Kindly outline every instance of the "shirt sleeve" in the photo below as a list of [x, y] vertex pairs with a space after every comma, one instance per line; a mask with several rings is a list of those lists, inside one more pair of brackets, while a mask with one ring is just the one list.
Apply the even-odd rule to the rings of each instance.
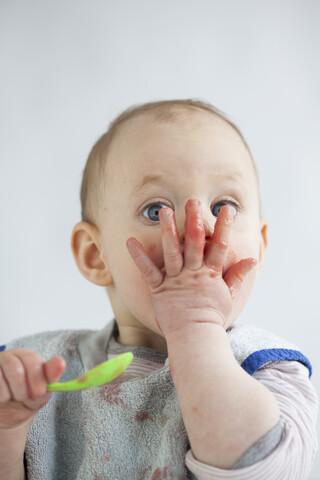
[[316, 421], [318, 402], [315, 390], [308, 377], [308, 370], [301, 363], [294, 361], [281, 361], [269, 363], [252, 375], [274, 394], [280, 408], [280, 417], [283, 428], [281, 440], [273, 451], [263, 459], [247, 467], [228, 470], [217, 468], [198, 461], [190, 450], [186, 453], [186, 465], [197, 480], [220, 480], [224, 479], [245, 480], [296, 480], [307, 480], [313, 464], [317, 449]]

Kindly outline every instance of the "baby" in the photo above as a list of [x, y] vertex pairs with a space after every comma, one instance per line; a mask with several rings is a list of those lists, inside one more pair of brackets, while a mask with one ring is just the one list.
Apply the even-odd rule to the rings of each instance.
[[[90, 281], [107, 289], [115, 318], [101, 331], [63, 331], [42, 333], [11, 342], [0, 355], [0, 477], [4, 479], [77, 479], [144, 480], [217, 479], [302, 480], [308, 478], [317, 447], [315, 428], [317, 398], [309, 377], [311, 370], [310, 362], [296, 347], [266, 331], [247, 325], [235, 323], [249, 298], [256, 279], [264, 264], [267, 245], [267, 222], [261, 216], [257, 173], [250, 151], [237, 127], [211, 105], [195, 100], [175, 100], [147, 104], [127, 110], [114, 121], [92, 149], [85, 169], [81, 191], [82, 219], [72, 230], [72, 250], [79, 270]], [[127, 351], [133, 351], [134, 360], [122, 376], [109, 384], [82, 392], [50, 394], [46, 392], [47, 383], [75, 378], [101, 362]]]

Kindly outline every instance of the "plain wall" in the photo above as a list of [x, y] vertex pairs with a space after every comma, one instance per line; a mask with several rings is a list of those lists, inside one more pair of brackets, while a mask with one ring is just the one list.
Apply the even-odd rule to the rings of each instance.
[[[242, 320], [271, 330], [297, 344], [314, 364], [313, 384], [320, 391], [319, 306], [319, 256], [320, 234], [319, 218], [320, 142], [320, 56], [320, 1], [202, 0], [68, 1], [2, 0], [0, 6], [0, 118], [1, 284], [1, 331], [0, 344], [16, 337], [43, 330], [82, 328], [102, 328], [113, 315], [104, 289], [89, 283], [77, 270], [70, 247], [70, 238], [73, 225], [80, 220], [79, 192], [82, 173], [89, 150], [114, 116], [130, 105], [148, 101], [176, 98], [198, 98], [207, 100], [225, 112], [241, 129], [253, 153], [260, 175], [263, 215], [269, 219], [269, 251], [266, 265], [247, 307], [242, 315]], [[320, 479], [320, 460], [318, 455], [311, 479]]]

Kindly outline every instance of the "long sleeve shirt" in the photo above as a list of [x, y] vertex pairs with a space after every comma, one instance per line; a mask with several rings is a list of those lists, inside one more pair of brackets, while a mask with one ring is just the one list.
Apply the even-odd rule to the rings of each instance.
[[[308, 372], [304, 365], [295, 361], [277, 361], [265, 365], [252, 375], [272, 392], [279, 404], [281, 413], [282, 435], [280, 442], [265, 458], [256, 462], [253, 454], [249, 466], [230, 470], [225, 470], [201, 463], [194, 456], [190, 449], [186, 455], [186, 465], [198, 480], [221, 480], [225, 479], [250, 480], [268, 480], [272, 479], [291, 480], [299, 480], [307, 478], [312, 466], [317, 447], [317, 439], [314, 426], [316, 421], [317, 411], [317, 396], [314, 388], [308, 377]], [[135, 357], [124, 374], [126, 380], [149, 374], [161, 368], [163, 364]], [[110, 354], [107, 358], [114, 358], [115, 354]]]

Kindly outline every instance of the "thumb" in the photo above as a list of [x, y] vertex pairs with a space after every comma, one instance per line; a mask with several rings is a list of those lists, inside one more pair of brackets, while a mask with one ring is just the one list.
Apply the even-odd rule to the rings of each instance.
[[44, 365], [44, 372], [48, 383], [52, 383], [58, 381], [63, 372], [65, 371], [66, 367], [66, 362], [63, 357], [57, 356], [47, 361]]
[[254, 258], [248, 258], [242, 260], [235, 264], [231, 266], [223, 277], [226, 284], [228, 285], [231, 297], [235, 298], [239, 291], [244, 280], [250, 271], [256, 266], [257, 262]]

